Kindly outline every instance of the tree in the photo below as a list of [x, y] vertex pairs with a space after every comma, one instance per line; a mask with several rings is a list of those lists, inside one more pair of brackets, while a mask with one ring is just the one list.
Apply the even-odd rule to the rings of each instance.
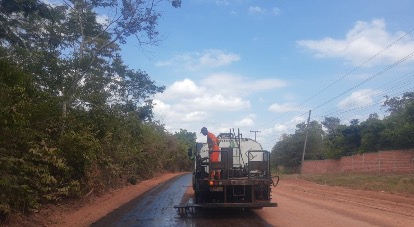
[[383, 122], [380, 120], [378, 114], [374, 113], [369, 115], [368, 119], [360, 124], [361, 130], [361, 144], [360, 148], [359, 153], [372, 152], [378, 151], [378, 149], [380, 146], [380, 136], [384, 128]]
[[340, 119], [335, 117], [325, 117], [325, 119], [322, 123], [322, 124], [327, 130], [327, 134], [325, 138], [324, 139], [324, 156], [327, 158], [338, 158], [342, 156], [342, 151], [341, 147], [344, 142], [344, 138], [341, 132], [345, 126], [340, 124]]
[[322, 123], [322, 124], [327, 130], [328, 136], [333, 136], [336, 132], [336, 130], [340, 124], [340, 119], [335, 117], [325, 117], [325, 119]]
[[177, 139], [183, 142], [189, 148], [191, 148], [195, 145], [196, 141], [196, 133], [194, 132], [190, 132], [185, 129], [180, 129], [180, 131], [179, 132], [175, 132], [174, 135]]
[[385, 96], [386, 100], [384, 102], [383, 106], [388, 108], [386, 110], [392, 114], [394, 114], [400, 112], [408, 105], [413, 102], [414, 102], [414, 92], [405, 92], [402, 97], [394, 97], [390, 98], [387, 96]]
[[20, 47], [27, 48], [31, 46], [31, 41], [33, 41], [33, 38], [38, 39], [41, 32], [40, 30], [36, 29], [36, 26], [32, 26], [27, 23], [29, 21], [35, 22], [43, 19], [46, 20], [53, 20], [53, 13], [51, 9], [44, 3], [40, 1], [26, 0], [4, 0], [0, 2], [0, 40], [2, 40], [3, 45], [7, 43], [11, 45], [16, 45]]
[[[391, 115], [385, 118], [383, 121], [385, 128], [381, 133], [381, 137], [380, 142], [382, 148], [387, 149], [405, 149], [414, 147], [414, 110], [414, 101], [409, 98], [402, 102], [403, 104], [401, 108], [397, 108], [398, 110], [391, 113]], [[396, 98], [392, 100], [399, 100], [399, 104], [401, 100]]]
[[[151, 0], [143, 1], [139, 0], [127, 1], [97, 0], [76, 0], [64, 1], [64, 5], [51, 7], [37, 0], [24, 0], [20, 2], [12, 0], [2, 1], [2, 7], [0, 11], [0, 23], [4, 25], [0, 31], [0, 38], [3, 42], [3, 47], [8, 49], [9, 57], [12, 61], [23, 63], [25, 68], [32, 73], [36, 70], [36, 82], [43, 89], [53, 94], [60, 96], [62, 103], [62, 115], [66, 116], [69, 109], [78, 108], [93, 108], [98, 105], [115, 104], [113, 98], [109, 104], [109, 98], [114, 96], [113, 88], [122, 89], [118, 92], [123, 94], [123, 100], [118, 100], [121, 105], [129, 106], [133, 105], [141, 111], [143, 119], [152, 119], [152, 103], [147, 96], [163, 91], [164, 87], [156, 86], [154, 82], [150, 80], [145, 72], [139, 70], [135, 71], [127, 68], [119, 57], [120, 46], [126, 43], [129, 37], [135, 37], [138, 44], [142, 48], [146, 45], [157, 45], [161, 39], [157, 30], [157, 24], [161, 14], [158, 10], [158, 6], [165, 2], [170, 2], [174, 8], [181, 7], [181, 0]], [[97, 10], [106, 12], [112, 16], [102, 23], [97, 22]]]
[[54, 128], [56, 121], [55, 115], [58, 110], [57, 100], [48, 94], [38, 90], [34, 85], [32, 76], [24, 72], [16, 63], [0, 60], [0, 167], [0, 221], [5, 214], [18, 210], [22, 212], [38, 207], [41, 202], [54, 201], [69, 194], [69, 191], [76, 187], [76, 183], [67, 178], [68, 167], [63, 159], [59, 155], [59, 150], [53, 140]]
[[[289, 172], [297, 172], [301, 164], [303, 150], [305, 138], [306, 128], [306, 123], [301, 123], [296, 126], [295, 133], [291, 135], [284, 134], [272, 149], [271, 155], [271, 159], [272, 167], [282, 166]], [[323, 152], [323, 145], [322, 140], [324, 133], [322, 129], [322, 125], [315, 121], [310, 121], [308, 128], [308, 140], [305, 155], [305, 159], [322, 159], [323, 157], [322, 150]]]
[[[106, 98], [110, 94], [104, 94], [111, 82], [125, 85], [124, 90], [129, 96], [137, 87], [141, 88], [140, 93], [134, 93], [127, 104], [135, 103], [133, 100], [145, 100], [145, 94], [160, 90], [153, 83], [143, 86], [142, 82], [149, 82], [140, 79], [145, 77], [145, 73], [122, 69], [122, 64], [117, 57], [120, 45], [125, 44], [128, 37], [134, 36], [139, 45], [157, 45], [159, 34], [156, 27], [161, 14], [157, 11], [157, 7], [162, 1], [155, 0], [143, 1], [138, 0], [130, 1], [119, 1], [97, 0], [86, 1], [82, 0], [71, 0], [64, 3], [67, 9], [65, 19], [62, 24], [66, 38], [61, 45], [61, 53], [70, 53], [69, 57], [64, 57], [64, 64], [66, 69], [62, 86], [59, 91], [64, 98], [63, 107], [63, 115], [67, 115], [67, 108], [75, 106], [88, 106], [106, 103]], [[112, 12], [113, 17], [108, 18], [103, 25], [97, 22], [97, 13], [95, 12], [98, 8]], [[181, 1], [176, 0], [171, 3], [175, 8], [180, 6]], [[95, 100], [87, 99], [92, 93]], [[113, 65], [115, 69], [108, 67]]]
[[309, 132], [308, 135], [308, 139], [305, 156], [305, 160], [309, 160], [324, 159], [325, 157], [324, 153], [322, 152], [324, 151], [323, 138], [324, 138], [326, 133], [323, 131], [322, 126], [323, 125], [316, 121], [311, 121], [308, 128]]
[[[194, 132], [190, 132], [185, 129], [180, 129], [180, 131], [174, 133], [174, 137], [180, 142], [181, 148], [181, 154], [184, 153], [185, 153], [185, 157], [183, 157], [181, 161], [183, 164], [183, 166], [187, 166], [187, 170], [191, 170], [192, 166], [192, 162], [190, 160], [188, 156], [188, 150], [194, 148], [196, 143], [196, 133]], [[193, 151], [193, 155], [194, 153], [196, 151]]]
[[342, 134], [343, 134], [345, 139], [343, 144], [344, 154], [348, 155], [351, 154], [356, 153], [361, 143], [361, 137], [360, 133], [359, 120], [357, 119], [353, 119], [350, 121], [350, 125], [343, 129]]
[[[3, 0], [0, 4], [0, 56], [0, 157], [0, 223], [6, 212], [25, 212], [36, 207], [41, 203], [82, 195], [94, 189], [102, 190], [126, 183], [125, 178], [131, 183], [138, 179], [152, 176], [156, 171], [167, 170], [183, 170], [188, 166], [185, 147], [159, 123], [152, 121], [152, 95], [164, 91], [164, 86], [157, 86], [144, 71], [131, 69], [124, 64], [119, 54], [120, 47], [130, 36], [137, 37], [139, 45], [156, 44], [158, 40], [157, 21], [161, 15], [156, 9], [156, 5], [165, 2], [171, 2], [174, 7], [180, 7], [181, 1], [177, 0], [141, 1], [85, 0], [64, 1], [66, 5], [53, 7], [47, 5], [38, 0]], [[107, 23], [97, 23], [97, 8], [102, 9], [112, 8], [118, 10], [114, 17]]]
[[291, 173], [298, 172], [299, 170], [303, 148], [304, 136], [302, 139], [296, 134], [291, 135], [283, 134], [278, 142], [273, 146], [271, 153], [271, 162], [273, 168], [282, 167], [287, 173]]

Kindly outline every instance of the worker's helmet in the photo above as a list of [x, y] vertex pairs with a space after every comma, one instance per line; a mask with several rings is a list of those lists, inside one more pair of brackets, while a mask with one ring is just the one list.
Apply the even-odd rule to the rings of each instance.
[[203, 132], [207, 133], [208, 131], [206, 127], [202, 127], [200, 132], [203, 133]]

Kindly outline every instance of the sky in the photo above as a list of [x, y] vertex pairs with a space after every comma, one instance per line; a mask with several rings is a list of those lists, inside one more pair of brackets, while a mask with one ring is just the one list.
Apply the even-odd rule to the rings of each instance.
[[240, 129], [244, 137], [255, 139], [262, 144], [264, 149], [271, 150], [282, 134], [293, 134], [297, 124], [305, 122], [311, 109], [310, 120], [323, 121], [325, 117], [338, 117], [344, 125], [353, 119], [365, 120], [371, 113], [376, 113], [382, 118], [387, 115], [382, 105], [385, 95], [391, 97], [400, 96], [405, 92], [414, 90], [414, 10], [414, 0], [312, 0], [182, 0], [181, 8], [176, 9], [166, 4], [157, 9], [163, 14], [158, 25], [162, 40], [159, 46], [138, 47], [132, 38], [122, 48], [122, 55], [126, 64], [131, 68], [145, 71], [157, 85], [166, 86], [165, 92], [154, 95], [154, 115], [172, 134], [182, 129], [197, 133], [197, 142], [205, 142], [206, 138], [200, 134], [200, 129], [205, 126], [214, 134]]

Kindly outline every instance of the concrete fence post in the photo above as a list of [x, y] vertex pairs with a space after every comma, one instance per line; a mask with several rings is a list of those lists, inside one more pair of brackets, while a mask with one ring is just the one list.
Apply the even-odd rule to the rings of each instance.
[[366, 171], [365, 166], [365, 153], [363, 153], [362, 156], [363, 160], [362, 167], [363, 171]]
[[396, 170], [396, 164], [395, 155], [395, 151], [393, 151], [393, 171], [395, 174]]
[[381, 162], [380, 153], [379, 151], [377, 157], [378, 155], [378, 174], [382, 173], [381, 172]]

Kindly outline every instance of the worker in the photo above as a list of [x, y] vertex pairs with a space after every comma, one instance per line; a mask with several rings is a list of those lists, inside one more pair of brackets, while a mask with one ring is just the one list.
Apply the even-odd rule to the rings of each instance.
[[[207, 136], [207, 141], [210, 157], [209, 155], [210, 162], [218, 162], [219, 160], [220, 149], [219, 146], [219, 141], [215, 135], [213, 133], [209, 132], [208, 131], [206, 127], [202, 127], [201, 132], [204, 136]], [[210, 178], [213, 179], [214, 179], [214, 177], [217, 173], [217, 178], [220, 179], [220, 171], [219, 169], [216, 173], [214, 170], [210, 170]]]

